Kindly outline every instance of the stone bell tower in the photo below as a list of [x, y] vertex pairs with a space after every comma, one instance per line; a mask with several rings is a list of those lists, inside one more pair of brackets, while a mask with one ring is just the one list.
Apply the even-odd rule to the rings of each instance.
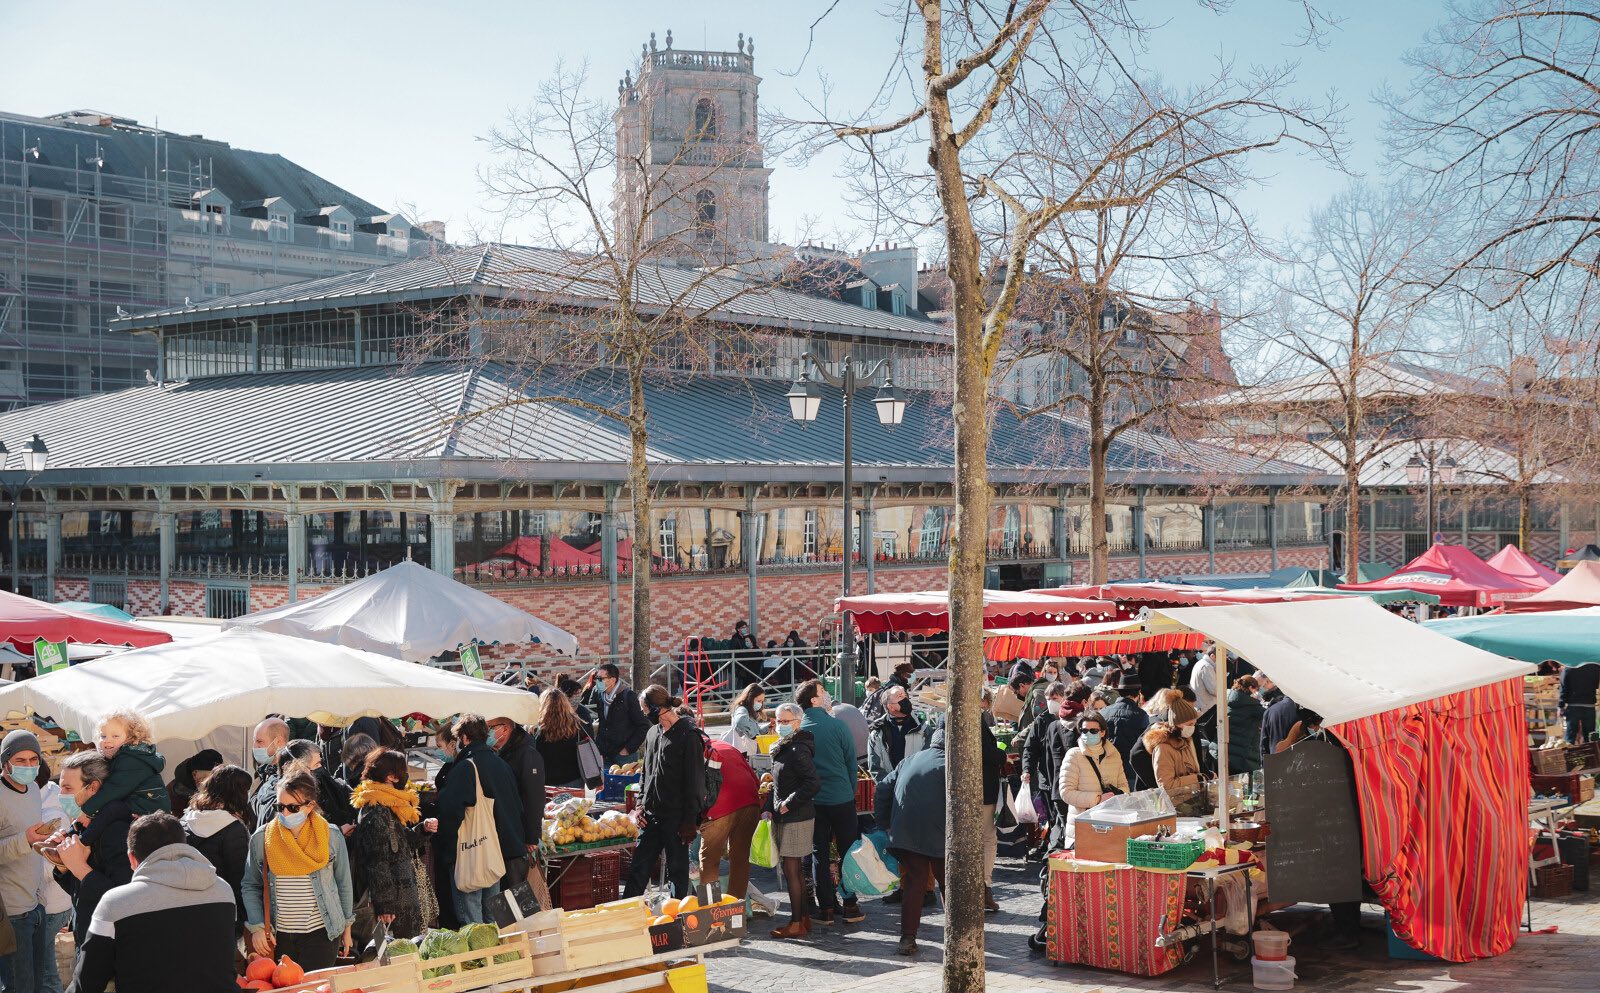
[[[612, 206], [619, 233], [638, 229], [640, 246], [669, 246], [664, 254], [706, 257], [730, 257], [736, 249], [768, 242], [768, 186], [771, 170], [765, 166], [757, 123], [759, 77], [753, 71], [754, 40], [739, 34], [735, 52], [675, 50], [670, 29], [661, 48], [654, 32], [643, 46], [636, 78], [630, 70], [618, 84], [619, 104], [614, 116], [619, 161]], [[632, 243], [632, 234], [618, 236], [619, 246]]]

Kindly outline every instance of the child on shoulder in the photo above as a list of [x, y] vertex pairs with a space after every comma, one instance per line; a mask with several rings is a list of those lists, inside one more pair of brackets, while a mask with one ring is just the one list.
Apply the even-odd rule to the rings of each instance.
[[127, 803], [135, 816], [162, 811], [170, 812], [170, 800], [162, 776], [166, 760], [155, 748], [152, 729], [147, 719], [132, 710], [117, 710], [103, 717], [97, 729], [96, 742], [98, 749], [110, 765], [110, 774], [94, 796], [82, 805], [84, 812], [91, 816], [112, 801], [121, 800]]

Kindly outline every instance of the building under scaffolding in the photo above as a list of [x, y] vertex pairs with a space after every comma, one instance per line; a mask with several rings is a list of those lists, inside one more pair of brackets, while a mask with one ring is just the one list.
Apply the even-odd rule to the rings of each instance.
[[0, 113], [0, 410], [142, 384], [155, 365], [155, 347], [146, 338], [106, 330], [113, 318], [362, 268], [429, 251], [444, 232], [435, 226], [417, 227], [400, 214], [385, 211], [279, 155], [238, 149], [210, 138], [173, 134], [98, 112], [80, 111], [39, 118]]

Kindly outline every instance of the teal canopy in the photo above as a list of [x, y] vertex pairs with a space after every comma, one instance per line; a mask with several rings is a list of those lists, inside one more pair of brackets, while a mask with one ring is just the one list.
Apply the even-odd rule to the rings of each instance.
[[1412, 603], [1436, 605], [1441, 601], [1438, 595], [1419, 591], [1404, 589], [1359, 591], [1313, 586], [1295, 587], [1293, 592], [1351, 596], [1364, 596], [1381, 606], [1399, 603]]
[[1570, 666], [1600, 662], [1600, 609], [1592, 613], [1587, 610], [1527, 614], [1499, 615], [1431, 621], [1426, 624], [1429, 629], [1475, 647], [1507, 657], [1535, 663], [1551, 660]]
[[64, 602], [58, 601], [55, 605], [67, 608], [78, 612], [120, 621], [131, 621], [135, 619], [133, 615], [112, 605], [87, 602]]
[[[1273, 581], [1271, 585], [1288, 588], [1333, 587], [1345, 581], [1343, 573], [1335, 570], [1315, 569], [1295, 567], [1275, 571], [1272, 575]], [[1395, 570], [1385, 562], [1363, 562], [1358, 564], [1356, 583], [1372, 582], [1392, 574]]]

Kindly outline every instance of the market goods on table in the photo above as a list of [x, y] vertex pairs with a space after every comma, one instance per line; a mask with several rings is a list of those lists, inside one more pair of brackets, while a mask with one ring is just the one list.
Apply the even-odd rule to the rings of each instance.
[[570, 797], [547, 807], [542, 836], [542, 840], [547, 848], [556, 849], [580, 844], [609, 843], [636, 838], [639, 832], [638, 825], [626, 814], [616, 811], [608, 811], [596, 819], [589, 817], [594, 802], [582, 797]]
[[644, 901], [640, 897], [605, 903], [592, 908], [563, 912], [561, 924], [569, 969], [577, 970], [607, 963], [647, 957], [653, 954], [649, 931], [651, 917]]

